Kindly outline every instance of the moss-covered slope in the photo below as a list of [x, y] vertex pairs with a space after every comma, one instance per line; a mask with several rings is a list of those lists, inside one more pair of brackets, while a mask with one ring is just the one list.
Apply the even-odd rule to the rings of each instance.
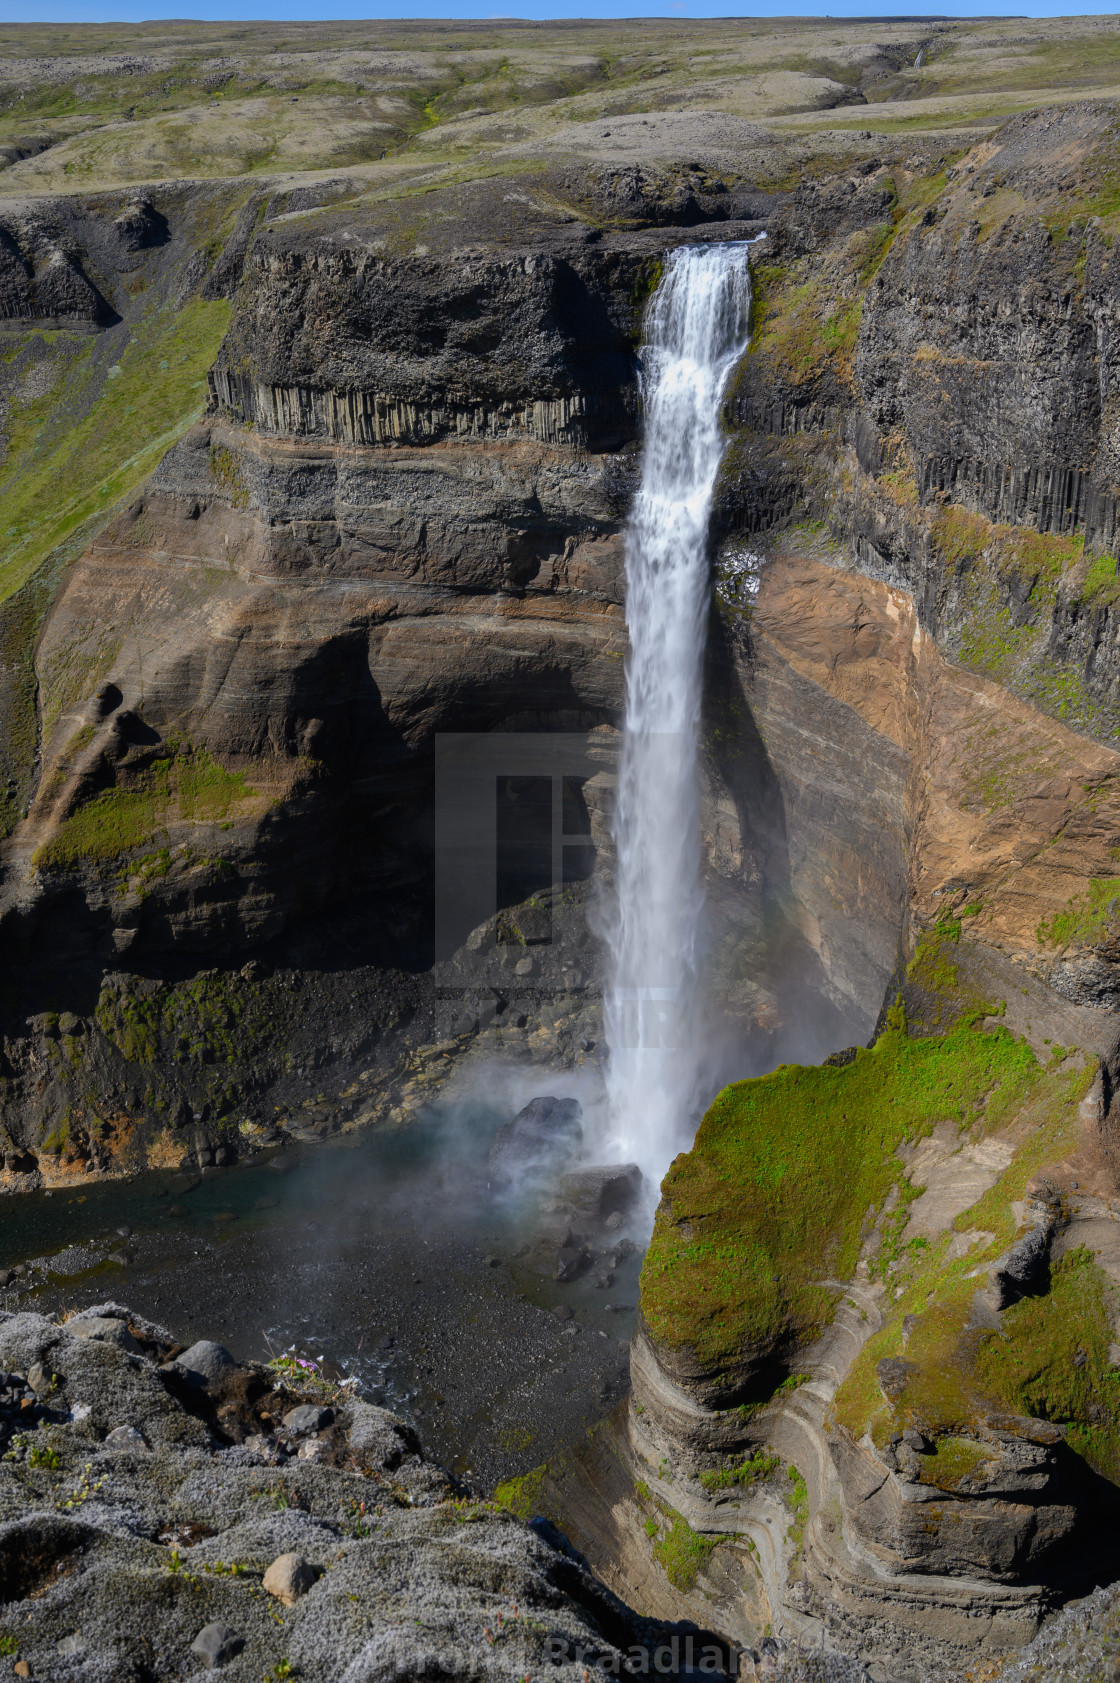
[[888, 1218], [880, 1267], [889, 1259], [914, 1192], [896, 1150], [948, 1120], [964, 1134], [997, 1129], [1049, 1081], [1028, 1045], [1000, 1027], [986, 1028], [969, 1013], [947, 1035], [911, 1038], [898, 1010], [872, 1049], [859, 1049], [849, 1062], [811, 1068], [789, 1066], [725, 1089], [704, 1117], [692, 1151], [675, 1159], [663, 1184], [663, 1197], [641, 1279], [644, 1320], [667, 1372], [723, 1406], [747, 1399], [770, 1365], [812, 1339], [829, 1320], [842, 1282], [854, 1272], [862, 1243], [892, 1192], [896, 1214]]

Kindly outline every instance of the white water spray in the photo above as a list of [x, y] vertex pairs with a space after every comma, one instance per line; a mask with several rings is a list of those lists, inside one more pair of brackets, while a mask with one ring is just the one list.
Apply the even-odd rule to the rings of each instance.
[[630, 641], [625, 718], [614, 828], [617, 857], [617, 911], [612, 931], [611, 976], [605, 1004], [609, 1119], [613, 1147], [639, 1164], [654, 1189], [675, 1153], [692, 1143], [701, 1094], [703, 1043], [697, 986], [702, 900], [698, 762], [703, 658], [709, 592], [708, 533], [712, 496], [724, 443], [720, 421], [721, 399], [732, 370], [747, 347], [750, 292], [747, 244], [680, 247], [667, 259], [665, 273], [651, 304], [642, 363], [646, 429], [641, 479], [627, 534], [626, 612]]

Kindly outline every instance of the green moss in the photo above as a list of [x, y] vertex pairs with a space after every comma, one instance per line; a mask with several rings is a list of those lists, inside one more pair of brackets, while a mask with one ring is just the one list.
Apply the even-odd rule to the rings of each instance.
[[209, 453], [211, 476], [227, 491], [232, 507], [243, 508], [248, 506], [249, 498], [248, 490], [243, 481], [240, 463], [225, 446], [212, 446]]
[[718, 1536], [706, 1536], [694, 1532], [683, 1516], [667, 1505], [660, 1504], [665, 1523], [655, 1526], [655, 1532], [647, 1532], [652, 1536], [659, 1532], [653, 1544], [653, 1555], [673, 1586], [683, 1593], [688, 1593], [695, 1587], [698, 1576], [706, 1567], [712, 1553], [722, 1539]]
[[895, 1148], [929, 1133], [938, 1121], [997, 1127], [1028, 1095], [1043, 1074], [1028, 1045], [1001, 1029], [984, 1032], [971, 1014], [942, 1036], [911, 1039], [897, 1016], [872, 1050], [861, 1050], [847, 1066], [784, 1066], [768, 1076], [735, 1084], [721, 1093], [702, 1120], [693, 1149], [676, 1160], [663, 1182], [663, 1200], [642, 1271], [642, 1309], [655, 1339], [671, 1349], [689, 1351], [733, 1390], [741, 1383], [742, 1364], [806, 1340], [830, 1319], [837, 1292], [821, 1280], [852, 1275], [868, 1210], [880, 1209], [891, 1187], [906, 1179]]
[[544, 1484], [549, 1475], [549, 1465], [544, 1463], [522, 1476], [513, 1478], [498, 1485], [493, 1497], [497, 1504], [525, 1522], [541, 1511], [541, 1499]]
[[[941, 1440], [974, 1436], [991, 1414], [1036, 1413], [1026, 1381], [1034, 1370], [1050, 1372], [1072, 1353], [1059, 1328], [1065, 1318], [1087, 1350], [1085, 1319], [1098, 1313], [1091, 1303], [1078, 1309], [1074, 1296], [1087, 1293], [1084, 1276], [1079, 1274], [1067, 1296], [1058, 1267], [1054, 1270], [1055, 1290], [1045, 1297], [1029, 1299], [1002, 1314], [999, 1333], [972, 1328], [973, 1303], [986, 1269], [1009, 1247], [1018, 1229], [1016, 1208], [1029, 1181], [1048, 1164], [1063, 1160], [1079, 1143], [1078, 1105], [1094, 1075], [1092, 1066], [1075, 1071], [1039, 1070], [1016, 1124], [1023, 1141], [1004, 1175], [954, 1223], [955, 1231], [978, 1236], [964, 1255], [949, 1258], [950, 1233], [903, 1257], [891, 1280], [901, 1295], [887, 1305], [885, 1326], [869, 1339], [838, 1390], [832, 1418], [859, 1438], [868, 1429], [878, 1443], [909, 1420]], [[900, 1400], [888, 1404], [879, 1387], [875, 1369], [882, 1358], [904, 1356], [911, 1368]], [[940, 1467], [947, 1479], [967, 1451], [948, 1445], [945, 1462], [922, 1458], [931, 1476]], [[1052, 1420], [1062, 1400], [1056, 1394], [1045, 1415]], [[1051, 1332], [1066, 1355], [1049, 1353]], [[1093, 1361], [1101, 1350], [1099, 1337], [1089, 1353]]]
[[645, 260], [639, 264], [631, 287], [630, 302], [635, 311], [642, 311], [659, 286], [664, 270], [663, 260], [659, 257], [653, 257]]
[[931, 538], [944, 564], [955, 567], [965, 560], [978, 558], [993, 540], [993, 528], [990, 521], [950, 503], [938, 511], [931, 528]]
[[999, 1335], [985, 1339], [974, 1364], [978, 1384], [1013, 1412], [1074, 1427], [1081, 1437], [1073, 1446], [1114, 1481], [1120, 1479], [1120, 1442], [1115, 1431], [1120, 1419], [1120, 1376], [1109, 1360], [1116, 1292], [1088, 1249], [1079, 1247], [1066, 1253], [1053, 1267], [1049, 1292], [1024, 1298], [1003, 1312]]
[[1091, 880], [1085, 893], [1073, 898], [1064, 909], [1038, 925], [1036, 933], [1040, 944], [1058, 948], [1073, 944], [1094, 945], [1120, 922], [1120, 877]]
[[149, 844], [176, 814], [183, 821], [212, 821], [226, 816], [232, 804], [255, 794], [241, 773], [231, 773], [215, 761], [206, 749], [173, 743], [170, 758], [156, 760], [148, 770], [131, 778], [129, 785], [115, 787], [84, 803], [61, 824], [57, 832], [33, 857], [39, 869], [67, 869], [85, 862], [112, 860]]
[[750, 1485], [770, 1477], [780, 1465], [779, 1458], [759, 1450], [736, 1468], [710, 1470], [700, 1473], [700, 1483], [709, 1491], [723, 1490]]
[[919, 935], [913, 955], [907, 967], [907, 979], [929, 992], [951, 997], [956, 996], [959, 980], [958, 968], [951, 955], [951, 948], [959, 940], [960, 924], [956, 922], [954, 934], [952, 928], [939, 924]]
[[984, 1462], [992, 1458], [992, 1446], [981, 1444], [972, 1439], [949, 1434], [936, 1440], [932, 1453], [920, 1457], [920, 1481], [948, 1491], [955, 1490], [962, 1481], [972, 1476]]
[[4, 523], [0, 535], [0, 602], [20, 586], [53, 548], [85, 522], [102, 515], [148, 475], [171, 444], [200, 412], [205, 399], [206, 377], [228, 323], [229, 303], [194, 300], [172, 315], [166, 307], [152, 311], [120, 354], [119, 374], [109, 379], [93, 355], [92, 341], [80, 335], [59, 335], [51, 353], [64, 364], [63, 376], [49, 394], [23, 405], [13, 402], [8, 415], [8, 448], [0, 470], [0, 497]]
[[1103, 555], [1093, 560], [1083, 578], [1078, 597], [1078, 602], [1091, 607], [1110, 607], [1120, 600], [1120, 579], [1117, 575], [1118, 571], [1117, 557], [1109, 555]]
[[804, 1532], [809, 1516], [809, 1503], [807, 1486], [804, 1478], [791, 1462], [786, 1470], [790, 1488], [786, 1499], [793, 1512], [793, 1521], [787, 1532], [787, 1537], [793, 1546], [794, 1557], [800, 1552], [803, 1542]]

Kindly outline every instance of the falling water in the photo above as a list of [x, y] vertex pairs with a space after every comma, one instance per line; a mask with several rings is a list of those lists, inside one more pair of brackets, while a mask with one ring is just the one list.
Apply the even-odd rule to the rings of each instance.
[[708, 531], [712, 495], [722, 452], [721, 401], [728, 378], [747, 345], [750, 292], [747, 244], [680, 247], [667, 259], [664, 277], [651, 303], [642, 362], [646, 431], [640, 486], [629, 523], [626, 554], [627, 618], [630, 640], [625, 719], [614, 828], [617, 857], [617, 900], [606, 1007], [609, 1117], [614, 1146], [641, 1166], [655, 1187], [673, 1155], [692, 1141], [701, 1086], [702, 1037], [697, 981], [702, 910], [698, 764], [703, 653], [708, 602]]

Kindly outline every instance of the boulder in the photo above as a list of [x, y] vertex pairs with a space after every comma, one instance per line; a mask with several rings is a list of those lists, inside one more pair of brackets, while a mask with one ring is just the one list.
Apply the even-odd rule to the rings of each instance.
[[116, 1451], [147, 1451], [148, 1446], [140, 1432], [132, 1425], [122, 1425], [110, 1431], [105, 1440], [105, 1448]]
[[289, 1552], [278, 1557], [265, 1572], [263, 1579], [263, 1589], [286, 1606], [291, 1606], [314, 1585], [317, 1575], [315, 1570], [300, 1554]]
[[313, 1404], [303, 1404], [289, 1411], [283, 1418], [283, 1425], [286, 1431], [294, 1435], [305, 1435], [320, 1431], [333, 1422], [334, 1416], [333, 1410]]
[[491, 1179], [500, 1184], [511, 1184], [526, 1177], [555, 1173], [578, 1152], [583, 1142], [582, 1108], [576, 1099], [542, 1096], [532, 1100], [510, 1121], [498, 1129], [489, 1149], [488, 1163]]
[[563, 1175], [559, 1184], [560, 1194], [577, 1215], [596, 1220], [603, 1220], [630, 1207], [640, 1192], [643, 1177], [637, 1164], [591, 1166]]
[[99, 1316], [82, 1316], [73, 1318], [66, 1323], [66, 1330], [72, 1337], [111, 1343], [131, 1353], [139, 1354], [141, 1347], [124, 1322], [115, 1318]]
[[191, 1651], [209, 1667], [219, 1667], [234, 1659], [245, 1646], [244, 1638], [230, 1626], [220, 1622], [214, 1622], [202, 1628], [191, 1645]]
[[203, 1340], [197, 1342], [176, 1358], [175, 1365], [182, 1369], [195, 1383], [208, 1384], [216, 1380], [224, 1369], [238, 1365], [225, 1347], [213, 1341]]

